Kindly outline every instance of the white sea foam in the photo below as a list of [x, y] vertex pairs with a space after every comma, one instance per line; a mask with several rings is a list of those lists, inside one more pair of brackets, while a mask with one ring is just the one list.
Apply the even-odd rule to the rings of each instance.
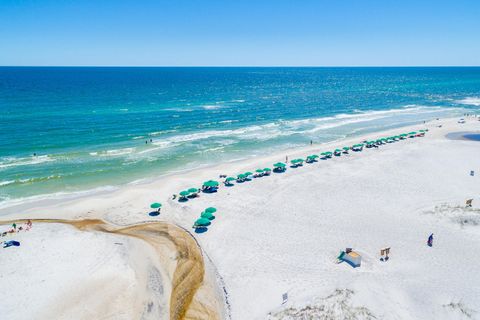
[[195, 153], [204, 153], [208, 152], [219, 151], [224, 149], [224, 146], [219, 146], [221, 147], [208, 148], [208, 149], [196, 151]]
[[236, 129], [222, 130], [211, 130], [186, 134], [181, 134], [172, 136], [153, 143], [157, 148], [140, 151], [139, 153], [148, 153], [160, 149], [175, 147], [180, 144], [197, 142], [202, 140], [220, 138], [226, 138], [240, 140], [247, 140], [251, 139], [262, 140], [272, 139], [277, 137], [286, 136], [297, 134], [310, 134], [329, 129], [365, 122], [370, 122], [383, 119], [390, 117], [395, 117], [403, 115], [427, 115], [431, 113], [446, 112], [459, 109], [455, 108], [448, 108], [413, 105], [409, 105], [404, 107], [386, 110], [368, 111], [359, 111], [355, 113], [347, 114], [341, 114], [333, 116], [296, 120], [280, 120], [264, 124], [248, 126]]
[[220, 105], [206, 105], [202, 106], [203, 109], [208, 110], [213, 110], [222, 108], [222, 106]]
[[194, 111], [194, 109], [188, 108], [168, 108], [163, 110], [165, 110], [165, 111], [182, 112], [190, 112]]
[[456, 101], [457, 103], [467, 105], [480, 106], [480, 97], [466, 97], [466, 98], [459, 100]]
[[37, 182], [47, 181], [53, 179], [58, 179], [62, 177], [62, 175], [48, 175], [50, 176], [42, 177], [36, 177], [20, 179], [3, 181], [0, 181], [0, 187], [15, 184], [23, 184]]
[[117, 156], [121, 155], [130, 154], [134, 152], [135, 150], [135, 148], [124, 148], [122, 149], [117, 149], [107, 150], [105, 154], [101, 154], [104, 155], [113, 156]]
[[[166, 130], [151, 132], [148, 136], [168, 135], [140, 148], [131, 147], [92, 152], [88, 153], [95, 157], [130, 157], [138, 155], [144, 155], [148, 157], [152, 154], [179, 147], [185, 144], [199, 144], [200, 149], [207, 149], [212, 146], [211, 142], [215, 143], [214, 147], [223, 146], [236, 143], [240, 141], [267, 141], [271, 139], [300, 135], [316, 137], [319, 135], [323, 138], [335, 128], [345, 127], [340, 130], [339, 134], [351, 134], [353, 130], [375, 126], [376, 122], [380, 126], [386, 121], [390, 123], [402, 122], [406, 119], [412, 121], [412, 116], [420, 115], [427, 120], [430, 113], [432, 117], [443, 113], [462, 109], [456, 108], [445, 108], [432, 106], [408, 105], [407, 106], [386, 110], [376, 110], [368, 111], [356, 110], [352, 113], [347, 113], [324, 117], [294, 120], [280, 120], [263, 124], [246, 126], [234, 129], [221, 130], [221, 129], [171, 135], [178, 130]], [[0, 169], [11, 166], [35, 164], [55, 160], [47, 156], [16, 158], [6, 158], [0, 159]], [[224, 123], [229, 123], [238, 120], [225, 120]], [[131, 158], [140, 161], [146, 158]]]
[[34, 165], [52, 161], [56, 160], [47, 155], [42, 155], [44, 156], [37, 156], [18, 158], [14, 157], [10, 157], [0, 158], [0, 169], [19, 166]]
[[2, 186], [11, 185], [9, 184], [13, 184], [17, 181], [13, 180], [8, 180], [6, 181], [0, 181], [0, 187]]
[[238, 120], [224, 120], [222, 121], [217, 122], [219, 123], [229, 123], [238, 122]]
[[115, 149], [108, 150], [104, 151], [92, 152], [88, 153], [92, 156], [109, 157], [113, 157], [125, 155], [134, 153], [135, 149], [130, 147], [129, 148]]

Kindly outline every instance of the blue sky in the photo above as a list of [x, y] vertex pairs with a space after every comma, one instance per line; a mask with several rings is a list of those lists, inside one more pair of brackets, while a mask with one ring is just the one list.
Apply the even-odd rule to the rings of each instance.
[[232, 65], [236, 66], [281, 65], [337, 66], [432, 65], [480, 65], [480, 1], [474, 0], [385, 0], [381, 1], [359, 0], [287, 0], [187, 1], [183, 0], [157, 1], [88, 0], [68, 1], [0, 0], [0, 65], [141, 65], [175, 66]]

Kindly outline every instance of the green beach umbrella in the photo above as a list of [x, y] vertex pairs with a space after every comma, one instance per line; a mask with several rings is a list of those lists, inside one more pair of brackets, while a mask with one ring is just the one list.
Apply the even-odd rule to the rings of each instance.
[[233, 177], [227, 177], [226, 180], [227, 182], [237, 180]]
[[343, 150], [339, 149], [335, 149], [335, 152], [341, 152]]
[[243, 174], [247, 177], [253, 174], [251, 173], [253, 172], [247, 172]]
[[344, 147], [342, 148], [345, 152], [346, 151], [350, 150], [350, 147]]
[[245, 179], [246, 176], [243, 174], [239, 174], [238, 176], [237, 174], [237, 179]]
[[210, 220], [214, 219], [214, 215], [210, 212], [204, 212], [201, 214], [201, 218], [205, 218]]
[[207, 226], [211, 224], [210, 220], [206, 218], [200, 218], [195, 221], [195, 226]]
[[414, 135], [418, 132], [410, 132], [409, 135]]
[[277, 167], [284, 167], [287, 165], [285, 163], [279, 162], [277, 163], [276, 163], [272, 166]]
[[399, 135], [402, 137], [408, 136], [409, 135], [404, 133]]
[[157, 203], [152, 203], [150, 206], [151, 208], [156, 209], [161, 207], [162, 206], [161, 203], [159, 203], [155, 202]]
[[215, 187], [219, 185], [219, 183], [218, 182], [213, 180], [210, 180], [203, 183], [203, 185], [207, 187]]
[[262, 173], [265, 171], [262, 169], [257, 169], [256, 172], [258, 173]]
[[191, 188], [187, 190], [189, 193], [197, 193], [199, 190], [196, 188]]
[[206, 212], [213, 213], [217, 211], [217, 209], [213, 207], [209, 207], [203, 212]]
[[264, 168], [263, 170], [266, 172], [270, 172], [272, 170], [269, 168]]
[[190, 192], [185, 190], [186, 191], [181, 191], [179, 194], [183, 197], [187, 196], [191, 193]]

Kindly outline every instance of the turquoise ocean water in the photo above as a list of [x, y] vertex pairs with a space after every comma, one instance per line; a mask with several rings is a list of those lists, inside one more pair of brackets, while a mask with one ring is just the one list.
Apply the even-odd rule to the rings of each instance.
[[480, 107], [480, 68], [62, 68], [1, 67], [0, 73], [0, 206], [29, 197], [42, 197], [47, 194], [69, 193], [114, 186], [200, 166], [265, 154], [287, 148], [306, 145], [310, 140], [319, 143], [443, 117], [478, 111]]

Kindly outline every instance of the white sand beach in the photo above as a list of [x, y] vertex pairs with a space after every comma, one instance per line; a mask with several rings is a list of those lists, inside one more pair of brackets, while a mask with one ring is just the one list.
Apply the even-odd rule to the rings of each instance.
[[[126, 185], [118, 190], [71, 199], [52, 199], [26, 203], [0, 209], [0, 220], [29, 219], [103, 219], [112, 229], [146, 222], [168, 222], [190, 230], [202, 249], [206, 273], [185, 318], [198, 319], [303, 319], [307, 317], [333, 319], [480, 319], [480, 278], [478, 274], [480, 243], [480, 142], [447, 139], [445, 134], [462, 131], [480, 131], [480, 120], [467, 117], [464, 124], [457, 123], [457, 119], [434, 120], [424, 125], [402, 128], [322, 145], [315, 145], [261, 158], [255, 158], [167, 176], [144, 183]], [[174, 319], [171, 313], [172, 275], [179, 257], [171, 245], [164, 255], [158, 253], [163, 244], [149, 242], [153, 235], [143, 237], [90, 230], [82, 231], [66, 224], [34, 222], [32, 230], [7, 237], [21, 242], [21, 246], [1, 249], [0, 286], [8, 289], [0, 291], [0, 310], [4, 319]], [[229, 187], [221, 186], [217, 193], [206, 194], [182, 203], [171, 199], [172, 194], [191, 187], [198, 187], [206, 180], [271, 166], [276, 162], [325, 151], [371, 139], [427, 128], [426, 136], [403, 140], [309, 164]], [[218, 210], [207, 232], [195, 233], [191, 227], [204, 209], [212, 206]], [[363, 257], [359, 268], [336, 262], [339, 251], [351, 247]], [[150, 203], [157, 201], [163, 204], [159, 217], [149, 217]], [[380, 248], [391, 247], [388, 262], [380, 262]], [[434, 236], [433, 248], [425, 245], [431, 232]], [[473, 208], [465, 208], [466, 199], [473, 199]], [[283, 293], [288, 293], [288, 301], [282, 305]], [[212, 312], [201, 315], [207, 308]]]

